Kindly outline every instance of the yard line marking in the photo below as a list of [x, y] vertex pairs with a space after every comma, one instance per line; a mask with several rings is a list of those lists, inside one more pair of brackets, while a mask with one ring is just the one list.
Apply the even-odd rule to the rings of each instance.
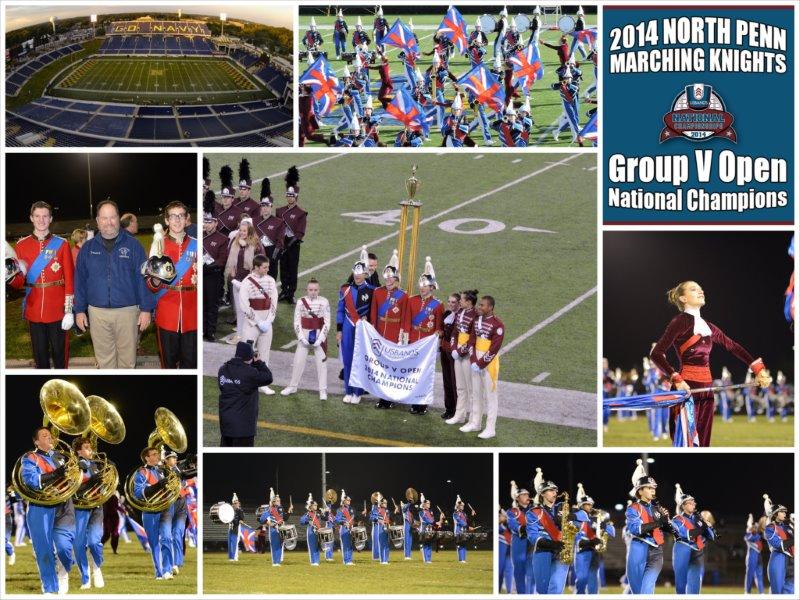
[[522, 161], [522, 159], [518, 158], [519, 159], [515, 159], [511, 161], [513, 163], [511, 164], [515, 164], [518, 163]]
[[531, 380], [531, 383], [540, 383], [546, 379], [550, 374], [549, 372], [542, 372]]
[[597, 287], [595, 286], [554, 313], [503, 347], [498, 353], [498, 355], [504, 355], [521, 343], [571, 310], [596, 293]]
[[553, 234], [558, 232], [549, 230], [543, 229], [532, 228], [520, 226], [516, 226], [511, 230], [516, 231], [523, 232], [546, 233]]
[[288, 343], [280, 347], [283, 349], [288, 349], [294, 347], [298, 342], [296, 338]]
[[[535, 171], [511, 181], [496, 188], [453, 206], [421, 220], [420, 225], [433, 221], [445, 215], [458, 210], [516, 185], [545, 172], [556, 166], [565, 165], [581, 154], [571, 154], [562, 161], [555, 163], [551, 163]], [[360, 252], [362, 245], [359, 246], [310, 268], [298, 273], [298, 277], [303, 277], [315, 271], [336, 263]], [[397, 236], [399, 232], [394, 232], [365, 243], [369, 247], [374, 246]], [[411, 224], [406, 229], [410, 230]]]
[[477, 160], [484, 158], [484, 155], [480, 154], [478, 155], [477, 155], [472, 159]]
[[[421, 447], [424, 445], [379, 438], [312, 428], [273, 423], [269, 423], [265, 421], [257, 421], [257, 427], [263, 429], [293, 433], [339, 440], [379, 446], [408, 447]], [[219, 422], [219, 416], [204, 412], [203, 419], [207, 421]]]

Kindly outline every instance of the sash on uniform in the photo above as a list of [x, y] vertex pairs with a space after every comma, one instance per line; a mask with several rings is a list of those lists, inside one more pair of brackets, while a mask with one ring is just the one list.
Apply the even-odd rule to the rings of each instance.
[[[321, 330], [324, 325], [324, 318], [316, 315], [313, 311], [304, 296], [301, 300], [303, 305], [311, 316], [312, 317], [301, 317], [301, 327], [310, 330], [308, 340], [310, 344], [315, 343], [317, 338], [317, 330]], [[327, 357], [327, 339], [320, 344]], [[313, 325], [313, 327], [306, 327], [306, 325]]]
[[549, 512], [541, 508], [534, 509], [537, 519], [549, 536], [552, 541], [562, 541], [562, 533], [549, 513]]
[[56, 468], [41, 455], [35, 452], [31, 452], [30, 455], [36, 463], [40, 470], [45, 474], [52, 473]]
[[[492, 391], [495, 391], [499, 375], [499, 356], [495, 356], [486, 367], [492, 380]], [[477, 337], [475, 346], [476, 350], [487, 353], [491, 346], [491, 340], [485, 338]]]
[[442, 303], [439, 300], [434, 298], [431, 302], [423, 307], [423, 310], [418, 313], [412, 319], [412, 326], [417, 327]]
[[[52, 261], [56, 258], [58, 251], [65, 242], [65, 240], [57, 236], [53, 236], [47, 244], [41, 251], [29, 269], [25, 279], [27, 285], [34, 285], [44, 269], [48, 267]], [[22, 304], [22, 313], [24, 317], [28, 297], [33, 287], [26, 287], [25, 294]]]
[[[190, 238], [186, 248], [175, 266], [176, 270], [176, 275], [173, 280], [178, 286], [188, 270], [194, 264], [196, 264], [197, 248], [197, 240], [194, 238]], [[157, 300], [161, 298], [168, 290], [167, 286], [162, 286], [156, 293]]]
[[378, 309], [377, 313], [379, 318], [384, 318], [391, 305], [391, 300], [399, 301], [402, 298], [403, 290], [398, 288], [393, 291], [381, 305]]
[[[693, 522], [682, 515], [678, 515], [678, 518], [687, 530], [688, 541], [691, 545], [692, 541], [689, 533], [696, 528]], [[698, 536], [695, 543], [696, 543], [698, 550], [702, 550], [704, 546], [704, 541], [702, 537]]]
[[[642, 522], [646, 524], [651, 523], [653, 519], [649, 512], [638, 502], [636, 502], [631, 505], [639, 515]], [[652, 536], [657, 545], [660, 546], [664, 544], [664, 537], [661, 528], [657, 528], [652, 531]]]
[[679, 348], [679, 355], [681, 355], [688, 349], [702, 339], [702, 336], [698, 334], [694, 334], [683, 343]]
[[[352, 295], [353, 286], [347, 286], [343, 296], [344, 306], [352, 325], [355, 326], [360, 319], [360, 316], [358, 312], [354, 301]], [[355, 288], [357, 293], [358, 288]]]

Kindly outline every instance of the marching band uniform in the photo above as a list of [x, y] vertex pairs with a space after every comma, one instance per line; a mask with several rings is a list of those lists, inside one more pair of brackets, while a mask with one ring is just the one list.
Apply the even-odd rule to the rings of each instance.
[[327, 350], [327, 338], [331, 323], [330, 304], [326, 298], [319, 296], [315, 298], [306, 295], [295, 304], [294, 321], [294, 331], [298, 341], [295, 352], [290, 382], [282, 392], [284, 396], [296, 391], [304, 371], [309, 350], [313, 351], [318, 381], [320, 399], [327, 399], [327, 368], [325, 363]]
[[343, 13], [340, 8], [337, 14], [337, 18], [334, 23], [334, 40], [336, 59], [339, 60], [342, 53], [346, 51], [346, 40], [348, 32], [348, 27], [346, 22], [343, 17]]
[[[463, 503], [460, 498], [460, 496], [457, 496], [456, 507], [452, 516], [454, 529], [454, 536], [457, 541], [459, 536], [468, 533], [470, 529], [467, 516], [463, 509]], [[456, 544], [457, 559], [462, 563], [466, 563], [467, 549], [466, 544], [458, 544], [458, 541]]]
[[234, 510], [234, 515], [233, 519], [228, 526], [227, 544], [228, 550], [228, 557], [229, 561], [238, 561], [239, 555], [239, 543], [241, 522], [244, 520], [244, 512], [239, 505], [238, 495], [234, 492], [232, 503]]
[[379, 6], [373, 25], [373, 32], [376, 45], [379, 49], [383, 49], [384, 38], [389, 29], [389, 25], [387, 21], [384, 17], [382, 8]]
[[380, 547], [379, 536], [380, 526], [378, 522], [371, 519], [372, 513], [376, 512], [379, 507], [379, 501], [372, 501], [370, 513], [371, 514], [367, 515], [371, 523], [370, 538], [372, 556], [372, 560], [376, 561], [380, 561]]
[[240, 207], [242, 212], [248, 215], [254, 223], [258, 220], [260, 211], [260, 205], [251, 196], [252, 181], [251, 179], [249, 161], [246, 159], [241, 159], [239, 166], [239, 198], [236, 202], [236, 206]]
[[[723, 331], [716, 326], [703, 320], [698, 309], [687, 308], [672, 319], [664, 333], [651, 351], [650, 358], [656, 365], [673, 383], [684, 381], [692, 388], [700, 388], [710, 386], [713, 380], [709, 365], [710, 354], [714, 344], [721, 345], [749, 367], [757, 377], [766, 368], [761, 358], [755, 359], [739, 344], [725, 335]], [[713, 424], [714, 400], [712, 392], [694, 393], [696, 427], [700, 446], [709, 446]], [[675, 370], [665, 356], [670, 346], [674, 348], [679, 357], [680, 371]], [[675, 434], [675, 421], [673, 417], [670, 421], [670, 432], [673, 439]], [[673, 407], [670, 412], [674, 417], [679, 407]]]
[[673, 547], [673, 567], [675, 574], [676, 594], [700, 594], [704, 570], [704, 548], [707, 542], [717, 538], [713, 529], [698, 513], [689, 514], [683, 511], [683, 503], [695, 499], [691, 496], [683, 493], [679, 484], [676, 484], [676, 493], [677, 513], [672, 520], [672, 525], [675, 536], [675, 543]]
[[16, 557], [13, 544], [11, 542], [11, 534], [13, 522], [13, 492], [7, 492], [5, 500], [5, 551], [8, 558], [8, 566], [14, 566], [16, 559]]
[[511, 545], [512, 535], [507, 523], [499, 522], [498, 527], [499, 568], [499, 576], [500, 576], [498, 589], [501, 593], [505, 587], [505, 593], [511, 593], [513, 582], [513, 567], [511, 561]]
[[768, 521], [764, 533], [764, 538], [768, 545], [770, 553], [768, 565], [768, 576], [771, 594], [794, 594], [794, 581], [792, 563], [794, 556], [794, 535], [793, 528], [786, 518], [781, 521], [775, 520], [778, 513], [783, 512], [785, 516], [789, 510], [783, 505], [773, 505], [765, 493], [765, 511]]
[[486, 414], [486, 425], [479, 437], [486, 439], [494, 437], [498, 408], [497, 384], [499, 377], [499, 361], [498, 352], [503, 342], [505, 328], [502, 321], [493, 313], [485, 316], [478, 314], [472, 324], [468, 346], [470, 357], [471, 381], [471, 413], [469, 422], [459, 429], [464, 432], [480, 431], [484, 411]]
[[561, 98], [563, 107], [563, 111], [558, 120], [558, 124], [553, 131], [553, 137], [557, 140], [561, 132], [567, 129], [571, 129], [573, 136], [573, 140], [577, 137], [580, 131], [579, 120], [579, 104], [580, 90], [572, 68], [567, 63], [559, 75], [560, 82], [552, 84], [552, 89], [559, 91]]
[[273, 331], [272, 324], [277, 313], [278, 294], [275, 280], [268, 275], [259, 276], [254, 269], [249, 275], [242, 280], [238, 295], [239, 307], [245, 317], [242, 328], [242, 339], [246, 341], [254, 341], [260, 358], [268, 367]]
[[15, 251], [17, 259], [24, 270], [16, 275], [9, 283], [10, 287], [18, 290], [25, 289], [26, 294], [23, 303], [23, 319], [28, 322], [34, 361], [37, 369], [47, 369], [51, 368], [66, 369], [69, 362], [69, 331], [71, 324], [74, 288], [74, 265], [69, 243], [63, 238], [49, 233], [41, 240], [33, 234], [24, 237], [16, 244]]
[[[513, 480], [511, 486], [512, 507], [507, 512], [507, 524], [511, 534], [510, 547], [510, 555], [516, 592], [518, 594], [524, 594], [535, 593], [535, 584], [533, 574], [533, 561], [528, 559], [529, 546], [527, 528], [527, 515], [530, 505], [529, 491], [525, 489], [519, 489]], [[523, 495], [527, 497], [519, 498]]]
[[409, 561], [412, 557], [413, 543], [412, 534], [412, 530], [414, 522], [414, 515], [413, 511], [414, 507], [413, 501], [407, 501], [405, 502], [401, 500], [401, 511], [403, 515], [404, 537], [404, 559]]
[[323, 39], [320, 33], [317, 31], [314, 17], [312, 16], [309, 30], [306, 31], [302, 41], [308, 52], [318, 52], [323, 44]]
[[764, 589], [763, 582], [763, 565], [761, 555], [763, 548], [763, 541], [757, 525], [753, 521], [753, 517], [751, 513], [748, 519], [746, 533], [744, 538], [747, 548], [745, 579], [745, 593], [750, 595], [754, 583], [755, 583], [758, 594], [762, 594]]
[[[179, 568], [184, 566], [184, 543], [186, 532], [186, 524], [189, 516], [188, 503], [188, 498], [191, 493], [189, 482], [182, 477], [182, 473], [179, 467], [175, 466], [171, 468], [180, 480], [181, 487], [180, 491], [180, 495], [173, 505], [172, 538], [173, 546], [173, 571], [176, 575]], [[173, 452], [173, 456], [178, 457]]]
[[[152, 557], [156, 579], [172, 579], [172, 523], [173, 505], [165, 510], [160, 512], [142, 512], [142, 524], [146, 532]], [[163, 488], [167, 480], [159, 465], [145, 465], [137, 470], [134, 477], [134, 496], [139, 500], [146, 500], [148, 496]]]
[[[350, 386], [349, 379], [352, 366], [356, 324], [361, 319], [369, 319], [374, 287], [365, 281], [360, 284], [345, 284], [340, 289], [339, 299], [337, 307], [337, 332], [341, 332], [341, 339], [340, 356], [343, 363], [345, 391], [343, 402], [358, 404], [365, 393], [363, 389]], [[355, 263], [352, 270], [353, 274], [363, 274], [366, 278], [368, 271], [368, 259], [366, 247], [363, 245], [359, 261]]]
[[[560, 514], [563, 502], [557, 502], [550, 506], [543, 503], [535, 505], [526, 512], [526, 523], [527, 539], [532, 548], [532, 566], [536, 592], [540, 594], [562, 594], [566, 583], [569, 566], [559, 561], [559, 554], [563, 546]], [[535, 479], [536, 491], [539, 498], [543, 492], [550, 490], [558, 491], [557, 486], [552, 482], [543, 480], [541, 469], [537, 468], [537, 475]]]
[[449, 424], [463, 423], [466, 419], [470, 408], [472, 394], [471, 390], [470, 349], [469, 343], [472, 324], [478, 312], [473, 308], [461, 308], [456, 314], [455, 321], [450, 342], [454, 364], [456, 386], [457, 406], [453, 417], [445, 421]]
[[283, 542], [277, 527], [284, 524], [284, 516], [279, 497], [275, 495], [273, 489], [270, 487], [270, 507], [259, 518], [259, 523], [268, 525], [272, 566], [281, 566], [283, 559]]
[[308, 549], [310, 564], [313, 566], [319, 566], [320, 558], [320, 546], [316, 534], [317, 530], [321, 528], [322, 524], [317, 513], [316, 508], [312, 509], [311, 506], [316, 506], [316, 502], [311, 499], [311, 494], [309, 494], [309, 499], [306, 504], [307, 513], [300, 517], [300, 525], [307, 525], [306, 534], [306, 538]]
[[217, 222], [210, 212], [204, 212], [204, 224], [213, 225], [214, 229], [209, 232], [204, 231], [203, 240], [203, 275], [204, 279], [203, 294], [203, 335], [206, 340], [213, 341], [217, 326], [219, 306], [222, 290], [224, 286], [224, 271], [229, 251], [227, 236], [217, 230]]
[[232, 232], [238, 229], [240, 220], [245, 213], [240, 206], [233, 204], [234, 194], [233, 186], [229, 187], [224, 186], [220, 193], [224, 201], [220, 204], [215, 204], [215, 210], [213, 215], [217, 220], [217, 224], [218, 231], [227, 237]]
[[365, 31], [363, 31], [363, 26], [360, 15], [358, 16], [356, 24], [356, 29], [353, 33], [351, 43], [354, 49], [363, 44], [367, 46], [372, 42], [369, 37]]
[[[611, 537], [615, 537], [615, 530], [611, 521], [607, 520], [599, 524], [591, 521], [584, 521], [579, 524], [580, 528], [576, 536], [576, 543], [574, 565], [577, 594], [597, 594], [599, 586], [599, 574], [601, 557], [597, 550], [597, 546], [601, 543], [600, 536], [600, 529]], [[581, 508], [588, 504], [594, 507], [594, 500], [586, 494], [583, 487], [579, 482], [576, 497], [576, 505]], [[589, 514], [584, 508], [584, 512]]]
[[[420, 504], [421, 508], [419, 512], [419, 533], [421, 534], [428, 529], [433, 529], [436, 522], [434, 518], [433, 514], [429, 508], [423, 507], [425, 503], [424, 495], [421, 495], [420, 500]], [[421, 550], [424, 563], [432, 563], [432, 558], [433, 540], [430, 541], [422, 542], [422, 546]]]
[[[297, 288], [297, 280], [300, 255], [300, 246], [303, 242], [306, 230], [308, 213], [297, 205], [296, 201], [278, 208], [275, 215], [284, 221], [285, 225], [284, 235], [284, 251], [280, 259], [281, 297], [293, 304], [294, 294]], [[297, 185], [299, 178], [295, 167], [291, 167], [287, 176], [289, 184], [286, 193], [287, 197], [297, 198], [299, 194], [299, 189]]]
[[[334, 511], [332, 503], [326, 503], [326, 526], [331, 529], [331, 531], [335, 530], [336, 520], [336, 511]], [[332, 561], [335, 545], [335, 541], [324, 544], [325, 557], [326, 561]]]
[[[285, 231], [286, 225], [283, 219], [271, 213], [272, 200], [268, 197], [262, 197], [261, 203], [261, 207], [266, 207], [269, 211], [268, 216], [257, 219], [255, 227], [263, 246], [270, 261], [268, 274], [274, 279], [278, 276], [278, 269], [281, 257], [284, 251]], [[264, 181], [269, 182], [266, 178]]]
[[58, 561], [56, 565], [59, 581], [59, 594], [68, 594], [69, 582], [69, 573], [74, 562], [75, 520], [75, 510], [72, 498], [57, 506], [54, 523], [53, 534], [56, 553]]
[[[470, 61], [470, 68], [473, 68], [483, 63], [483, 58], [487, 51], [486, 47], [488, 43], [487, 35], [480, 28], [480, 18], [478, 18], [475, 24], [475, 28], [470, 34], [468, 40], [468, 47], [466, 53]], [[486, 145], [491, 145], [492, 139], [490, 127], [483, 104], [476, 102], [476, 96], [473, 91], [468, 91], [468, 99], [471, 106], [473, 106], [477, 116], [470, 125], [471, 130], [476, 120], [480, 123], [484, 141]]]
[[162, 368], [195, 368], [197, 363], [196, 349], [197, 323], [197, 240], [184, 233], [180, 241], [171, 234], [166, 235], [163, 240], [163, 255], [171, 258], [179, 273], [181, 268], [180, 262], [191, 261], [191, 267], [186, 268], [180, 280], [175, 279], [168, 284], [159, 281], [157, 286], [153, 286], [153, 278], [148, 278], [148, 288], [158, 297], [155, 312], [155, 322], [157, 329], [157, 338]]
[[[398, 252], [394, 250], [391, 259], [384, 269], [383, 274], [384, 280], [390, 277], [394, 280], [391, 290], [387, 284], [377, 288], [373, 293], [370, 311], [370, 321], [382, 337], [396, 344], [403, 342], [404, 334], [408, 331], [404, 326], [404, 322], [408, 313], [408, 294], [399, 287], [400, 277]], [[394, 404], [388, 400], [380, 399], [376, 405], [377, 408], [391, 408]]]
[[388, 530], [390, 523], [390, 518], [387, 509], [381, 505], [384, 498], [380, 498], [379, 502], [373, 505], [370, 515], [370, 520], [377, 526], [378, 556], [381, 564], [389, 564], [390, 547], [389, 543]]
[[626, 509], [626, 528], [632, 537], [627, 555], [626, 573], [632, 594], [654, 594], [656, 582], [663, 565], [664, 530], [670, 531], [670, 522], [653, 503], [638, 499], [637, 491], [643, 486], [656, 487], [655, 479], [646, 475], [641, 459], [638, 459], [632, 480], [634, 486], [630, 495], [636, 498]]
[[[92, 560], [93, 583], [96, 588], [104, 588], [104, 583], [101, 568], [104, 562], [102, 537], [103, 533], [103, 506], [98, 506], [92, 509], [75, 508], [75, 532], [74, 553], [81, 579], [81, 589], [88, 589], [90, 585], [90, 571], [86, 551], [90, 552]], [[82, 485], [79, 491], [97, 483], [100, 478], [98, 465], [97, 461], [81, 457], [78, 462], [82, 472]]]
[[354, 565], [353, 558], [353, 545], [351, 532], [354, 522], [354, 516], [349, 502], [350, 498], [345, 493], [342, 489], [341, 498], [341, 504], [335, 516], [335, 522], [339, 525], [340, 543], [343, 565], [350, 566]]

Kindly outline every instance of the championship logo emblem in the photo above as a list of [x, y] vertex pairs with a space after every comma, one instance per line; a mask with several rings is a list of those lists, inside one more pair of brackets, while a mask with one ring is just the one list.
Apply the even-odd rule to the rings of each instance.
[[380, 340], [374, 338], [371, 342], [371, 347], [374, 353], [377, 357], [381, 357], [383, 353], [383, 345]]
[[665, 127], [660, 134], [660, 142], [680, 138], [695, 141], [702, 141], [714, 137], [721, 137], [733, 142], [737, 142], [737, 135], [732, 126], [734, 119], [733, 115], [726, 111], [723, 99], [716, 93], [711, 85], [695, 83], [687, 86], [673, 101], [670, 112], [664, 115], [663, 120]]

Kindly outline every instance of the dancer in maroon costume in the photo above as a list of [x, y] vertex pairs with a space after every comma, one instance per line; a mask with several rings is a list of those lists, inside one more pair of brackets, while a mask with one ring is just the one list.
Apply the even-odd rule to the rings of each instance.
[[[681, 390], [709, 387], [713, 381], [709, 364], [709, 357], [714, 344], [719, 344], [751, 368], [756, 377], [756, 383], [761, 387], [767, 387], [772, 380], [761, 358], [754, 359], [742, 346], [725, 335], [723, 331], [713, 324], [705, 321], [700, 315], [700, 308], [705, 305], [705, 295], [699, 284], [693, 281], [684, 281], [668, 292], [668, 300], [681, 312], [672, 319], [664, 333], [651, 351], [650, 358], [663, 373], [670, 378], [674, 389]], [[710, 446], [714, 412], [714, 397], [712, 392], [694, 393], [696, 427], [700, 446]], [[666, 358], [666, 351], [673, 346], [679, 358], [680, 369], [676, 371]], [[680, 407], [676, 406], [671, 408], [670, 432], [672, 438], [675, 434], [675, 414]]]

